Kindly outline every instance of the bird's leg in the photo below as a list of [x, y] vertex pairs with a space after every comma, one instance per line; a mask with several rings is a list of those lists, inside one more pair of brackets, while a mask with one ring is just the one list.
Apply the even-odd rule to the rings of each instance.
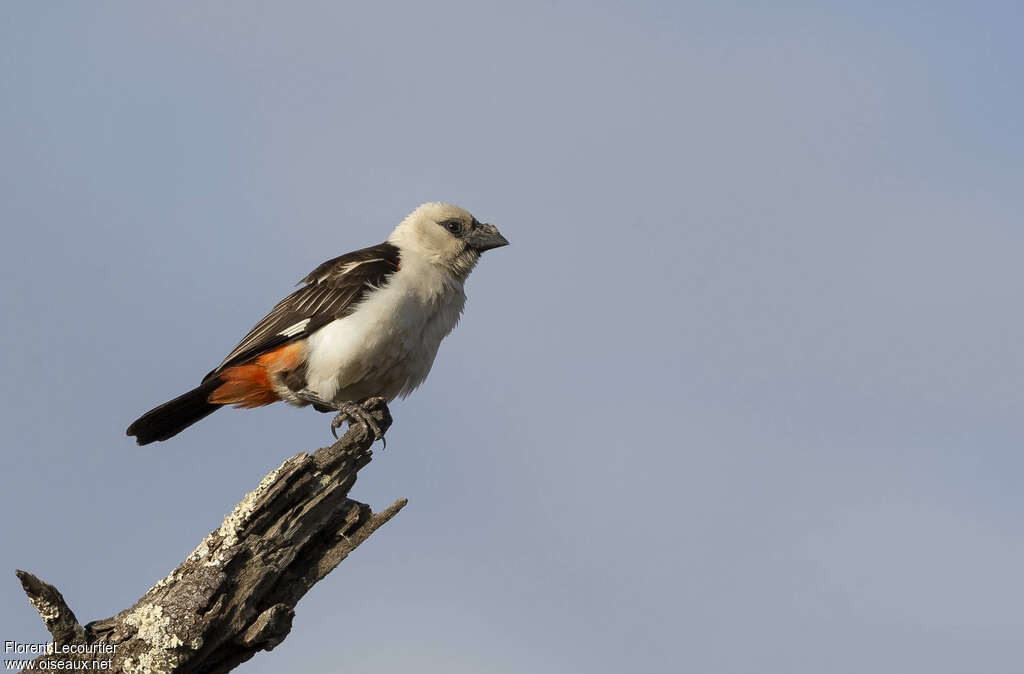
[[386, 442], [384, 433], [370, 412], [365, 407], [370, 401], [384, 402], [384, 399], [371, 397], [358, 402], [333, 403], [323, 399], [308, 389], [304, 389], [297, 394], [300, 399], [312, 404], [317, 411], [327, 412], [333, 410], [339, 411], [331, 423], [331, 431], [334, 437], [338, 438], [337, 430], [346, 420], [350, 424], [360, 422], [366, 425], [373, 434], [375, 440], [381, 440], [386, 449]]
[[333, 420], [331, 424], [331, 431], [335, 438], [337, 438], [337, 430], [345, 420], [349, 422], [350, 428], [352, 423], [357, 422], [361, 422], [367, 426], [373, 434], [375, 440], [381, 440], [385, 449], [386, 447], [386, 440], [384, 434], [370, 412], [364, 406], [365, 401], [360, 403], [346, 402], [337, 406], [339, 413]]

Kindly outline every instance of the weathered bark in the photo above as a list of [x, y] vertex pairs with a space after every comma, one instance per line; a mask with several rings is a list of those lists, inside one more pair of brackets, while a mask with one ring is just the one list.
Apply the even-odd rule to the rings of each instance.
[[[57, 661], [65, 661], [63, 669], [85, 669], [70, 663], [110, 661], [102, 670], [130, 674], [217, 674], [229, 671], [259, 652], [275, 648], [289, 633], [296, 603], [310, 588], [407, 503], [403, 498], [375, 515], [368, 505], [347, 498], [358, 471], [370, 461], [373, 436], [363, 423], [356, 423], [333, 445], [293, 456], [272, 472], [226, 516], [220, 528], [210, 533], [185, 561], [148, 591], [135, 605], [110, 618], [81, 626], [57, 589], [22, 571], [16, 572], [27, 595], [53, 637], [56, 652], [37, 657], [36, 670], [44, 659], [52, 670]], [[383, 431], [391, 424], [391, 417], [383, 400], [377, 398], [366, 405]]]

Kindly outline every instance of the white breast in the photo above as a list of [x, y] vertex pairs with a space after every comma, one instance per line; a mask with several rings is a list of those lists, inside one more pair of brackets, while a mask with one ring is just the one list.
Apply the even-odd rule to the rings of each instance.
[[335, 321], [316, 331], [308, 339], [307, 389], [321, 399], [338, 403], [361, 400], [367, 397], [378, 395], [390, 400], [400, 395], [407, 395], [423, 381], [429, 372], [441, 341], [456, 326], [465, 302], [463, 284], [424, 261], [403, 256], [401, 267], [383, 288], [371, 291], [351, 315]]

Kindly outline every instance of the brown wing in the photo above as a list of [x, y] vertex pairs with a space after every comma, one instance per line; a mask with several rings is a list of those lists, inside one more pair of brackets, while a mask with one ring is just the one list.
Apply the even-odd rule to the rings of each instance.
[[303, 338], [332, 321], [349, 315], [368, 291], [382, 286], [399, 268], [399, 249], [388, 242], [337, 257], [322, 264], [300, 282], [306, 284], [278, 303], [270, 313], [258, 322], [222, 362], [204, 380], [208, 379], [226, 368], [243, 363], [284, 344]]

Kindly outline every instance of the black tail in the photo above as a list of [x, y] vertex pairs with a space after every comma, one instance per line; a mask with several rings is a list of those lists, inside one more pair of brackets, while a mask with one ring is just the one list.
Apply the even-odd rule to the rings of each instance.
[[210, 393], [222, 383], [217, 377], [212, 377], [196, 388], [180, 396], [153, 409], [140, 417], [127, 428], [127, 435], [136, 437], [137, 445], [144, 445], [157, 441], [167, 440], [217, 410], [221, 405], [207, 402]]

